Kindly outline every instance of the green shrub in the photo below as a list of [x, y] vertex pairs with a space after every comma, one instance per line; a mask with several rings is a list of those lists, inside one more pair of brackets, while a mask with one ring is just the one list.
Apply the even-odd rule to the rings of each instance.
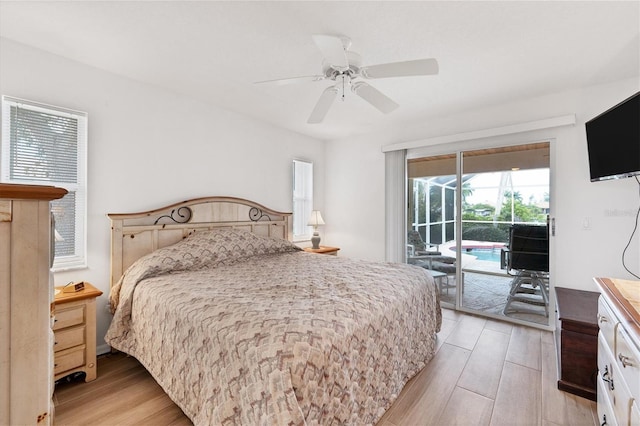
[[499, 228], [492, 225], [491, 226], [483, 225], [473, 225], [463, 230], [462, 239], [465, 240], [481, 241], [496, 242], [506, 242], [508, 239], [508, 231]]

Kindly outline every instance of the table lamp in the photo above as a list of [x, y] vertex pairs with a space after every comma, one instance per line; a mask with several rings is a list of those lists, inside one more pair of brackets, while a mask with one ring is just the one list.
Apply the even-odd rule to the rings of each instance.
[[319, 244], [321, 239], [317, 230], [317, 227], [325, 224], [321, 215], [320, 211], [314, 209], [311, 213], [310, 218], [307, 225], [309, 226], [313, 226], [314, 230], [313, 235], [311, 239], [313, 249], [319, 249]]

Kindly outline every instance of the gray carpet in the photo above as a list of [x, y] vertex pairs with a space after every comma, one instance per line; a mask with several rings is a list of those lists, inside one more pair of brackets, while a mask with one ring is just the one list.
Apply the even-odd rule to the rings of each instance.
[[[531, 303], [515, 302], [511, 304], [510, 313], [503, 314], [513, 277], [508, 277], [468, 272], [464, 272], [463, 306], [478, 311], [546, 325], [548, 321], [544, 307], [539, 303]], [[441, 301], [454, 304], [456, 295], [455, 278], [449, 277], [449, 287], [443, 285]], [[531, 298], [535, 301], [541, 300], [540, 296], [533, 295]]]

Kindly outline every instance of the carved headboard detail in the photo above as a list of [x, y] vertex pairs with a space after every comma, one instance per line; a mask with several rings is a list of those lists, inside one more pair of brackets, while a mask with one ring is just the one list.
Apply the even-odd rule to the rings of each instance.
[[261, 235], [289, 239], [291, 213], [279, 212], [248, 200], [232, 197], [215, 196], [189, 200], [146, 212], [118, 214], [107, 214], [111, 221], [111, 270], [110, 285], [115, 285], [126, 269], [136, 260], [158, 249], [175, 243], [186, 237], [191, 233], [200, 230], [219, 228], [231, 228], [242, 229]]

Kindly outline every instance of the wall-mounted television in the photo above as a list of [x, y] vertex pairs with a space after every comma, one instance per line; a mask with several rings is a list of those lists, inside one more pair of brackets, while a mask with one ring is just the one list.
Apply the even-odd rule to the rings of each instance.
[[590, 173], [591, 182], [611, 179], [615, 179], [640, 175], [640, 91], [585, 123], [586, 131]]

